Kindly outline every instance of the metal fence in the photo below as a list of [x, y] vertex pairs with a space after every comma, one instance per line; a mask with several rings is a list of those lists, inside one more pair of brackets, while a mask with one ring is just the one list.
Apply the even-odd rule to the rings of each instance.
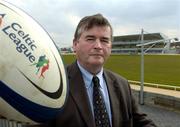
[[9, 120], [8, 120], [4, 118], [0, 118], [0, 127], [23, 127], [23, 123], [17, 121]]

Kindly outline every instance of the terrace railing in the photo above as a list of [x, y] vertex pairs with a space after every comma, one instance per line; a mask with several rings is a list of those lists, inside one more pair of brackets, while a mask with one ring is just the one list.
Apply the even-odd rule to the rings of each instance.
[[[178, 86], [167, 85], [154, 83], [150, 83], [144, 82], [144, 86], [158, 88], [167, 89], [171, 90], [180, 91], [180, 87]], [[128, 80], [130, 84], [139, 85], [140, 85], [140, 81], [138, 81]]]

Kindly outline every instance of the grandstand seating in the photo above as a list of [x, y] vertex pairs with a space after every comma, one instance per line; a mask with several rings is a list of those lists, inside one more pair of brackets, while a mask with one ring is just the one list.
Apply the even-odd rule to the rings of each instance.
[[[163, 53], [180, 53], [180, 42], [174, 43], [171, 44], [170, 40], [168, 40], [167, 36], [161, 33], [147, 33], [149, 34], [144, 34], [144, 43], [156, 41], [163, 40], [165, 40], [158, 43], [145, 46], [144, 45], [145, 50], [148, 49], [146, 53], [156, 54]], [[137, 47], [136, 45], [141, 43], [141, 35], [139, 34], [135, 34], [137, 35], [130, 35], [118, 36], [114, 36], [114, 38], [112, 44], [112, 53], [127, 54], [137, 54], [141, 52], [141, 47]], [[152, 48], [149, 48], [150, 47]]]

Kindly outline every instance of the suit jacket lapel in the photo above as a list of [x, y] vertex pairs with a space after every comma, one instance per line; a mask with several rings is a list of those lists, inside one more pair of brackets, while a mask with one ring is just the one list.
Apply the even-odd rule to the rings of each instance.
[[95, 127], [95, 122], [94, 124], [93, 116], [90, 105], [88, 96], [86, 90], [85, 85], [83, 79], [81, 75], [81, 73], [76, 63], [74, 63], [71, 67], [68, 72], [69, 80], [71, 86], [70, 87], [70, 92], [72, 95], [76, 103], [78, 108], [79, 108], [80, 112], [88, 126], [91, 127]]
[[114, 78], [105, 71], [104, 72], [104, 76], [106, 81], [109, 94], [110, 102], [111, 106], [112, 120], [112, 126], [115, 127], [121, 126], [120, 120], [121, 121], [122, 121], [122, 117], [120, 113], [121, 112], [120, 103], [119, 103], [120, 101], [118, 96], [120, 91], [118, 91], [118, 86], [116, 86], [117, 84]]

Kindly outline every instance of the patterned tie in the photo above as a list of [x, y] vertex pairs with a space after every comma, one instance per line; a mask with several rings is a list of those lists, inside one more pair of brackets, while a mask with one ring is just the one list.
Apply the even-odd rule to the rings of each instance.
[[93, 91], [93, 97], [94, 113], [96, 127], [110, 127], [110, 124], [108, 115], [105, 104], [103, 98], [102, 94], [99, 88], [100, 86], [99, 82], [99, 78], [95, 76], [94, 76], [92, 80], [94, 84]]

